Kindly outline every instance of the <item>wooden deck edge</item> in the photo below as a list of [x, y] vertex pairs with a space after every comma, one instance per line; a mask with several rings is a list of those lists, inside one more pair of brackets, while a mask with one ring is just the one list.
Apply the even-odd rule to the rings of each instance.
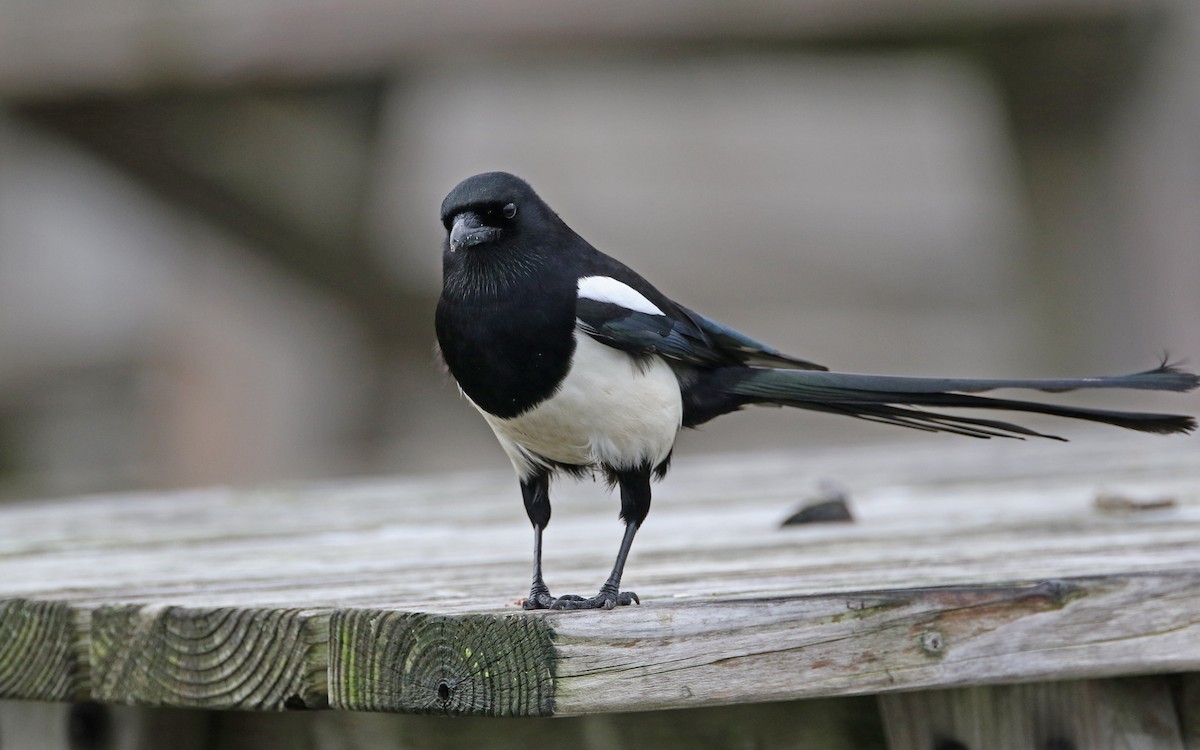
[[682, 606], [670, 613], [640, 614], [609, 635], [585, 621], [556, 620], [556, 712], [561, 715], [883, 693], [896, 691], [1200, 671], [1200, 570], [1085, 577], [982, 587], [954, 586], [727, 602], [719, 615], [700, 604]]
[[296, 610], [115, 605], [86, 609], [61, 602], [10, 600], [0, 602], [0, 698], [64, 701], [90, 698], [108, 703], [224, 709], [271, 710], [330, 707], [345, 710], [492, 716], [546, 716], [661, 709], [966, 686], [1200, 670], [1200, 570], [1184, 570], [969, 587], [941, 587], [718, 601], [653, 602], [612, 612], [556, 613], [435, 614], [374, 609]]
[[76, 608], [67, 602], [16, 600], [0, 601], [0, 698], [64, 701], [89, 699], [116, 704], [225, 709], [270, 710], [325, 707], [327, 703], [327, 615], [300, 611], [124, 605]]

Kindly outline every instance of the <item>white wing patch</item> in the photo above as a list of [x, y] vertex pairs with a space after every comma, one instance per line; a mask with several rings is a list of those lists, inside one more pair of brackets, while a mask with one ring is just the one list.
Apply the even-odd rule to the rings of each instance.
[[577, 292], [578, 297], [615, 305], [637, 312], [656, 315], [664, 315], [663, 311], [653, 304], [650, 300], [633, 288], [613, 278], [605, 276], [589, 276], [578, 279]]

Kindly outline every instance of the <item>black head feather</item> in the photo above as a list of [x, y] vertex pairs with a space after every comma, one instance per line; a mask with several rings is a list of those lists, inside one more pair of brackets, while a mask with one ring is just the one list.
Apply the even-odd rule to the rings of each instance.
[[490, 211], [500, 211], [506, 206], [511, 204], [517, 207], [518, 212], [532, 208], [539, 208], [545, 205], [529, 184], [520, 178], [507, 172], [488, 172], [475, 175], [464, 180], [454, 187], [445, 198], [441, 207], [441, 221], [448, 229], [455, 216], [468, 211], [480, 214]]

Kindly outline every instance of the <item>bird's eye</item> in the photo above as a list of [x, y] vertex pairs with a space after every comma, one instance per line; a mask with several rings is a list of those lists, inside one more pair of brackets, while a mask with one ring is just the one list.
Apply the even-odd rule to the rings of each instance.
[[517, 212], [517, 207], [515, 203], [508, 203], [503, 207], [502, 212], [503, 216], [507, 219], [511, 219], [514, 218]]

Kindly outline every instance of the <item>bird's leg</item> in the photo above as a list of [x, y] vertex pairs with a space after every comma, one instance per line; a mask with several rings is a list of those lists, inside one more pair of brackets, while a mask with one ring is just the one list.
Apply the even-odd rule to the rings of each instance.
[[543, 526], [534, 525], [534, 550], [533, 579], [529, 597], [523, 602], [523, 608], [528, 610], [537, 609], [546, 609], [551, 607], [555, 601], [544, 581], [541, 562], [542, 536]]
[[533, 578], [529, 596], [523, 604], [524, 609], [546, 609], [551, 607], [555, 600], [544, 581], [542, 571], [542, 538], [543, 530], [549, 521], [551, 513], [549, 497], [549, 473], [544, 471], [520, 482], [526, 510], [534, 530], [534, 545]]
[[621, 518], [626, 524], [624, 533], [611, 574], [596, 596], [587, 599], [571, 595], [563, 596], [553, 600], [552, 609], [608, 609], [640, 602], [636, 593], [619, 591], [624, 567], [636, 534], [649, 511], [650, 503], [650, 468], [648, 467], [625, 471], [610, 471], [620, 486], [622, 503]]
[[552, 609], [611, 609], [615, 607], [641, 602], [636, 593], [619, 591], [625, 562], [640, 524], [627, 522], [622, 540], [612, 572], [596, 596], [586, 599], [576, 595], [565, 595], [554, 600]]

